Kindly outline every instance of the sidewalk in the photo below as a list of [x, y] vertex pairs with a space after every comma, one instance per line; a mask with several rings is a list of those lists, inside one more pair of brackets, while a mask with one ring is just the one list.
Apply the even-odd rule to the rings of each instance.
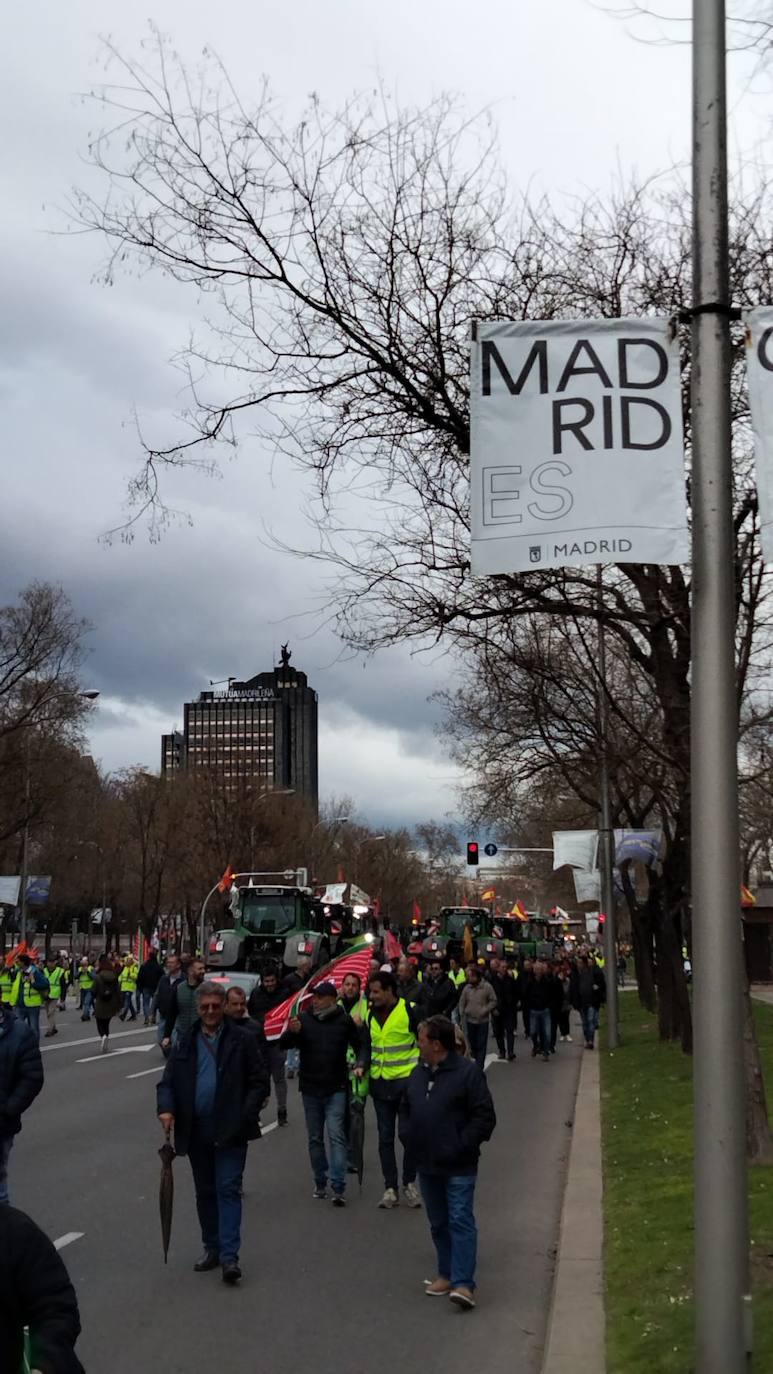
[[603, 1299], [603, 1236], [599, 1053], [585, 1052], [583, 1059], [574, 1116], [573, 1132], [561, 1221], [554, 1287], [542, 1374], [575, 1374], [579, 1364], [584, 1374], [605, 1374], [605, 1319]]
[[769, 1005], [773, 1005], [773, 986], [766, 984], [752, 984], [750, 990], [752, 998]]

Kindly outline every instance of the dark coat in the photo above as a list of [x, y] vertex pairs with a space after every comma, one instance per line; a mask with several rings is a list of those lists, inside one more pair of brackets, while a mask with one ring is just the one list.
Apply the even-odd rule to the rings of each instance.
[[554, 991], [551, 987], [549, 976], [543, 975], [540, 979], [532, 974], [527, 983], [522, 998], [522, 1005], [529, 1011], [549, 1010], [554, 996]]
[[411, 1074], [401, 1101], [400, 1116], [400, 1138], [410, 1152], [419, 1172], [447, 1176], [476, 1173], [482, 1143], [490, 1138], [496, 1125], [495, 1110], [486, 1078], [474, 1061], [451, 1052], [433, 1071], [422, 1062]]
[[23, 1337], [25, 1325], [30, 1327], [33, 1368], [44, 1374], [85, 1374], [74, 1348], [81, 1328], [76, 1296], [64, 1264], [49, 1238], [26, 1214], [10, 1206], [0, 1206], [0, 1331], [2, 1335], [0, 1370], [14, 1374], [22, 1368]]
[[41, 1090], [44, 1080], [42, 1058], [36, 1038], [29, 1026], [18, 1018], [10, 1009], [6, 1008], [0, 1024], [0, 1138], [12, 1137], [21, 1130], [21, 1117]]
[[283, 1002], [287, 1000], [291, 993], [284, 985], [278, 984], [275, 990], [271, 993], [266, 992], [262, 986], [256, 986], [250, 994], [248, 1001], [248, 1014], [254, 1019], [262, 1023], [268, 1013]]
[[144, 990], [155, 993], [163, 976], [163, 970], [157, 958], [148, 958], [140, 967], [138, 975], [137, 987], [140, 992]]
[[409, 984], [401, 983], [398, 979], [398, 995], [407, 1002], [426, 1009], [426, 1003], [425, 984], [414, 978]]
[[497, 997], [497, 1015], [514, 1016], [519, 1004], [519, 996], [518, 981], [509, 973], [503, 976], [499, 975], [492, 975], [490, 981]]
[[156, 1010], [162, 1023], [166, 1024], [171, 1007], [174, 988], [183, 976], [181, 973], [173, 982], [168, 973], [162, 973], [156, 991], [154, 1001]]
[[[601, 969], [594, 963], [591, 967], [592, 979], [592, 987], [590, 1005], [598, 1010], [606, 1001], [606, 985], [605, 976]], [[579, 968], [575, 965], [571, 970], [569, 996], [572, 1005], [577, 1011], [582, 1011], [582, 998], [580, 992], [580, 985]]]
[[[259, 1114], [262, 1103], [269, 1094], [270, 1083], [265, 1060], [261, 1055], [256, 1036], [239, 1028], [231, 1019], [225, 1017], [217, 1051], [217, 1083], [215, 1107], [215, 1144], [222, 1146], [242, 1145], [260, 1136]], [[171, 1052], [161, 1081], [157, 1087], [157, 1109], [159, 1114], [169, 1112], [174, 1115], [174, 1143], [177, 1154], [187, 1155], [194, 1119], [197, 1058], [197, 1039], [201, 1031], [201, 1021], [197, 1021]]]
[[109, 1019], [119, 1013], [121, 1004], [121, 995], [117, 976], [112, 970], [96, 973], [93, 987], [94, 1009], [95, 1016], [100, 1019]]
[[362, 1032], [342, 1006], [336, 1005], [324, 1019], [304, 1010], [299, 1017], [301, 1028], [297, 1033], [287, 1031], [279, 1041], [281, 1048], [300, 1048], [299, 1086], [301, 1093], [320, 1098], [329, 1096], [345, 1088], [348, 1083], [347, 1051], [350, 1047], [355, 1051], [358, 1063], [367, 1066], [367, 1042]]
[[427, 1018], [436, 1015], [450, 1016], [459, 999], [461, 990], [452, 981], [447, 974], [442, 974], [436, 983], [426, 977], [423, 981], [424, 997], [423, 1010]]

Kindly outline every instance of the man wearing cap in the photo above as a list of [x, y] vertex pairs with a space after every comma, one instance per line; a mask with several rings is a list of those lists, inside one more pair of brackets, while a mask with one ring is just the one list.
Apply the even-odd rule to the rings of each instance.
[[[365, 1073], [368, 1065], [367, 1044], [359, 1027], [338, 1002], [338, 993], [334, 981], [322, 981], [313, 990], [311, 1010], [292, 1018], [280, 1044], [283, 1049], [297, 1048], [300, 1053], [299, 1085], [305, 1112], [311, 1165], [314, 1179], [314, 1199], [326, 1200], [329, 1179], [334, 1207], [344, 1207], [347, 1163], [346, 1114], [349, 1066], [346, 1053], [351, 1047], [356, 1057], [353, 1073], [359, 1077]], [[328, 1139], [329, 1157], [325, 1145], [325, 1131]]]

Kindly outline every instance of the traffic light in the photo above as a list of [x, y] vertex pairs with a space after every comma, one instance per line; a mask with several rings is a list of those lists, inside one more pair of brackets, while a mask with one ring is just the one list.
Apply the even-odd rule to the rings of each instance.
[[479, 864], [479, 847], [478, 842], [467, 842], [467, 865], [477, 867]]

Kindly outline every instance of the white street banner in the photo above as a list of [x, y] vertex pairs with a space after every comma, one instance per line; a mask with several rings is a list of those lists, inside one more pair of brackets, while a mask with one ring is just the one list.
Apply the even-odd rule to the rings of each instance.
[[600, 872], [587, 873], [575, 870], [573, 874], [577, 902], [595, 901], [599, 903], [601, 899]]
[[567, 865], [587, 871], [595, 870], [597, 864], [598, 842], [598, 831], [594, 829], [562, 832], [553, 832], [554, 870]]
[[645, 318], [583, 321], [479, 322], [472, 345], [470, 474], [471, 480], [472, 573], [477, 576], [531, 569], [603, 563], [686, 563], [690, 557], [687, 527], [679, 350], [667, 319]]
[[13, 876], [0, 876], [0, 905], [7, 905], [16, 906], [18, 902], [20, 883], [20, 875]]
[[773, 562], [773, 307], [765, 306], [753, 309], [745, 319], [747, 346], [747, 374], [755, 450], [756, 481], [759, 507], [762, 552], [765, 562]]

